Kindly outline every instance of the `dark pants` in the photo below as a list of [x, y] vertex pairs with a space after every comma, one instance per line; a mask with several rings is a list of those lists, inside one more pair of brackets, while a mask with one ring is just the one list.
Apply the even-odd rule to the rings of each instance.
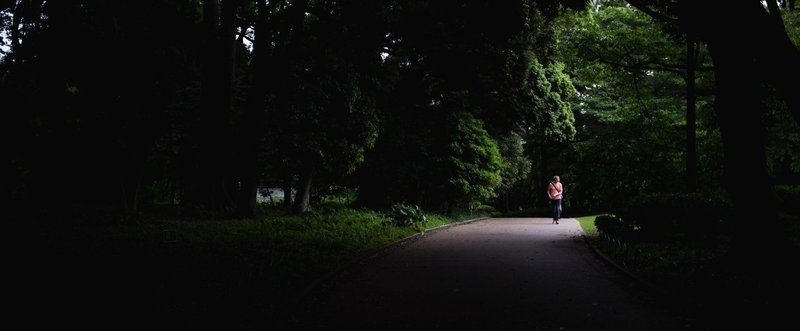
[[556, 220], [560, 220], [562, 211], [562, 201], [563, 200], [560, 199], [556, 200], [552, 200], [553, 206], [553, 219]]

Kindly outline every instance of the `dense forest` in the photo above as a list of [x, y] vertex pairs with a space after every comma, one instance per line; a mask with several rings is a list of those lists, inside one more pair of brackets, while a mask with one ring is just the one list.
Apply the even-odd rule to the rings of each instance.
[[59, 1], [0, 0], [0, 101], [6, 117], [8, 223], [66, 226], [79, 223], [138, 224], [159, 215], [237, 220], [259, 216], [259, 192], [278, 187], [284, 192], [280, 208], [295, 216], [312, 211], [327, 197], [343, 198], [353, 208], [381, 211], [400, 205], [445, 215], [482, 208], [496, 210], [498, 215], [533, 214], [547, 209], [546, 185], [554, 174], [564, 181], [566, 216], [592, 212], [612, 214], [655, 236], [674, 233], [707, 235], [722, 232], [733, 234], [732, 251], [743, 269], [778, 276], [784, 271], [783, 259], [796, 259], [785, 224], [798, 222], [800, 192], [800, 13], [794, 0], [741, 1], [681, 0], [509, 0], [505, 1], [449, 0], [226, 0]]
[[[10, 200], [21, 217], [75, 218], [94, 214], [132, 216], [159, 205], [173, 205], [188, 213], [198, 212], [225, 217], [253, 217], [258, 188], [281, 187], [296, 212], [308, 211], [324, 195], [353, 195], [356, 205], [378, 209], [405, 202], [439, 213], [489, 204], [505, 212], [545, 205], [543, 187], [551, 175], [561, 174], [569, 190], [567, 205], [574, 210], [614, 210], [629, 206], [633, 198], [692, 199], [691, 194], [733, 202], [745, 216], [763, 216], [774, 185], [799, 183], [796, 75], [798, 71], [798, 17], [793, 0], [719, 6], [704, 3], [648, 1], [505, 1], [496, 5], [477, 1], [236, 1], [214, 2], [173, 0], [129, 4], [106, 1], [4, 1], [2, 7], [2, 100], [9, 117]], [[727, 21], [710, 20], [721, 10], [734, 12]], [[740, 22], [759, 22], [751, 29]]]
[[[471, 209], [484, 203], [504, 212], [544, 206], [544, 184], [557, 173], [568, 185], [567, 205], [573, 210], [623, 211], [654, 201], [674, 201], [716, 206], [732, 204], [738, 216], [770, 222], [775, 185], [797, 185], [800, 180], [799, 102], [794, 79], [798, 73], [798, 17], [794, 1], [769, 1], [720, 6], [704, 2], [620, 1], [506, 1], [496, 4], [479, 1], [211, 1], [174, 0], [131, 3], [107, 1], [4, 1], [1, 9], [3, 38], [0, 91], [7, 115], [11, 175], [6, 185], [17, 217], [59, 219], [115, 215], [129, 218], [158, 206], [174, 206], [184, 213], [236, 217], [253, 217], [258, 188], [284, 188], [286, 203], [297, 213], [312, 210], [314, 202], [327, 195], [351, 195], [356, 206], [382, 210], [401, 202], [437, 212]], [[710, 19], [721, 10], [733, 12], [723, 22]]]

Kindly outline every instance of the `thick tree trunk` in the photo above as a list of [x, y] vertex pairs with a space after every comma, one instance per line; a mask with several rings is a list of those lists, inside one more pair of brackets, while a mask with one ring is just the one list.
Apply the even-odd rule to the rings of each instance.
[[[774, 71], [785, 69], [775, 62], [793, 66], [797, 65], [784, 62], [786, 54], [779, 54], [780, 36], [770, 32], [769, 17], [758, 2], [736, 2], [726, 7], [726, 15], [718, 15], [718, 6], [707, 1], [694, 8], [693, 15], [700, 35], [705, 37], [714, 63], [716, 96], [715, 106], [724, 148], [724, 167], [723, 182], [732, 200], [735, 234], [728, 265], [731, 271], [736, 301], [721, 299], [720, 302], [736, 302], [741, 304], [718, 308], [735, 318], [731, 319], [732, 324], [758, 323], [762, 327], [765, 322], [776, 326], [791, 322], [792, 311], [783, 302], [797, 297], [796, 273], [787, 268], [788, 261], [796, 261], [795, 250], [789, 243], [774, 208], [774, 192], [766, 167], [766, 132], [762, 122], [764, 83], [773, 84], [778, 88], [778, 93], [791, 103], [791, 98], [782, 87], [781, 74]], [[718, 294], [722, 296], [728, 295], [729, 288]], [[716, 16], [719, 20], [707, 21], [711, 16]]]
[[266, 96], [269, 88], [267, 83], [269, 80], [267, 68], [269, 61], [270, 34], [267, 28], [268, 9], [264, 0], [259, 0], [257, 3], [259, 15], [255, 26], [251, 70], [251, 83], [244, 111], [240, 140], [237, 144], [239, 148], [239, 173], [241, 180], [241, 190], [237, 203], [239, 217], [255, 217], [258, 170], [257, 166], [259, 153], [262, 139], [265, 133]]
[[786, 103], [795, 120], [800, 124], [800, 93], [797, 93], [797, 77], [800, 77], [800, 49], [793, 44], [786, 30], [781, 12], [775, 0], [767, 0], [769, 19], [762, 17], [758, 31], [762, 36], [763, 43], [759, 46], [761, 65], [766, 67], [770, 82], [777, 90]]
[[[757, 77], [758, 73], [750, 64], [753, 58], [742, 53], [740, 45], [716, 43], [710, 47], [714, 60], [716, 80], [716, 90], [715, 109], [718, 117], [724, 148], [725, 165], [723, 179], [725, 185], [734, 204], [738, 233], [743, 249], [739, 253], [759, 255], [761, 249], [767, 247], [769, 243], [752, 247], [752, 240], [766, 240], [774, 229], [776, 214], [770, 206], [772, 201], [772, 189], [767, 175], [765, 147], [766, 133], [761, 121], [762, 109], [759, 95], [753, 92], [760, 88], [758, 80], [749, 77]], [[754, 239], [751, 234], [759, 233]], [[753, 222], [760, 225], [753, 228]]]
[[[739, 216], [738, 231], [740, 252], [760, 260], [756, 257], [785, 244], [783, 235], [778, 235], [777, 216], [773, 206], [773, 188], [766, 169], [766, 134], [762, 119], [763, 107], [762, 99], [765, 92], [764, 82], [777, 88], [778, 96], [783, 97], [791, 109], [797, 109], [797, 90], [789, 90], [786, 86], [791, 85], [783, 71], [795, 72], [800, 60], [797, 56], [797, 49], [786, 45], [785, 32], [776, 31], [774, 23], [759, 4], [747, 2], [734, 6], [732, 15], [725, 15], [729, 19], [705, 31], [709, 38], [709, 46], [715, 67], [715, 78], [718, 91], [715, 107], [718, 116], [724, 145], [726, 169], [724, 180], [729, 190]], [[755, 227], [751, 226], [754, 219], [761, 225]], [[732, 33], [739, 37], [735, 40], [728, 38]], [[746, 26], [740, 22], [753, 22]]]
[[222, 18], [216, 1], [203, 1], [204, 26], [206, 41], [206, 50], [203, 62], [202, 93], [203, 103], [198, 122], [192, 133], [197, 142], [198, 148], [190, 161], [189, 182], [185, 190], [185, 204], [191, 207], [200, 207], [214, 213], [223, 215], [232, 212], [235, 206], [232, 194], [236, 188], [236, 179], [231, 168], [231, 128], [227, 126], [232, 110], [232, 88], [234, 61], [234, 26], [237, 8], [236, 1], [223, 1]]
[[[222, 118], [231, 118], [233, 110], [233, 84], [236, 61], [235, 51], [236, 19], [240, 0], [221, 1], [221, 17], [218, 35], [219, 51], [221, 52], [220, 61], [217, 65], [218, 80], [220, 84], [219, 89], [216, 93], [217, 105]], [[221, 133], [225, 136], [215, 147], [217, 154], [223, 156], [215, 161], [219, 170], [222, 174], [221, 183], [223, 189], [217, 212], [230, 213], [237, 209], [236, 201], [237, 191], [242, 190], [243, 179], [237, 176], [235, 166], [228, 161], [235, 158], [229, 150], [235, 150], [232, 128], [222, 124]], [[256, 192], [252, 192], [253, 200]]]

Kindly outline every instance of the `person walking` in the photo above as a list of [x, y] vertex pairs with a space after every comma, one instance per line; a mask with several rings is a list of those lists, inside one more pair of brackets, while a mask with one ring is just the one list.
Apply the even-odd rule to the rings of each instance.
[[560, 220], [562, 209], [563, 187], [562, 183], [560, 181], [560, 177], [556, 175], [552, 179], [548, 186], [547, 192], [548, 196], [551, 201], [553, 205], [553, 224], [559, 224], [558, 221]]

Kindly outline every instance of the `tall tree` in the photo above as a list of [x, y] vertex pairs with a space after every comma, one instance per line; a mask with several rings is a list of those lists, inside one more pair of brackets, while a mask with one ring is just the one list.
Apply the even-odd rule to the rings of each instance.
[[[582, 19], [566, 23], [568, 32], [561, 33], [565, 40], [562, 48], [567, 53], [577, 54], [590, 60], [614, 67], [616, 70], [638, 75], [632, 82], [637, 89], [644, 89], [659, 73], [674, 74], [681, 78], [684, 86], [685, 108], [685, 173], [684, 178], [686, 191], [695, 192], [697, 180], [697, 140], [696, 120], [697, 95], [706, 96], [710, 90], [707, 83], [711, 69], [710, 63], [704, 63], [708, 57], [703, 47], [699, 47], [694, 37], [679, 31], [674, 27], [653, 20], [645, 14], [618, 1], [596, 1], [593, 9], [585, 13]], [[664, 98], [676, 98], [671, 88], [661, 92]], [[697, 84], [700, 80], [700, 90]]]
[[[702, 123], [705, 130], [702, 141], [697, 141], [696, 117], [693, 110], [699, 104], [701, 110], [709, 101], [707, 92], [712, 83], [710, 60], [702, 47], [687, 53], [687, 39], [674, 28], [653, 20], [645, 14], [618, 1], [596, 1], [591, 9], [564, 19], [559, 30], [559, 51], [569, 66], [581, 94], [581, 113], [577, 114], [582, 128], [580, 150], [587, 151], [590, 164], [602, 159], [614, 163], [602, 166], [629, 174], [630, 187], [623, 188], [628, 194], [618, 197], [611, 194], [625, 185], [616, 178], [609, 178], [607, 183], [593, 171], [585, 172], [588, 165], [573, 168], [579, 173], [586, 174], [575, 178], [579, 184], [595, 184], [584, 186], [586, 190], [574, 191], [575, 202], [625, 205], [626, 198], [649, 192], [693, 191], [697, 171], [696, 160], [701, 159], [703, 173], [713, 173], [717, 162], [713, 162], [714, 154], [697, 155], [697, 143], [704, 147], [714, 143], [715, 131], [713, 122]], [[600, 138], [609, 140], [614, 133], [608, 129], [627, 127], [632, 130], [638, 125], [652, 133], [631, 137], [633, 142], [664, 147], [656, 154], [664, 158], [634, 158], [644, 163], [633, 163], [630, 155], [626, 158], [620, 157], [596, 158], [602, 154], [628, 153], [594, 144]], [[665, 139], [684, 143], [683, 150], [675, 150], [672, 145], [645, 139]], [[681, 157], [684, 163], [683, 173], [675, 173], [675, 162]], [[670, 130], [685, 130], [684, 138], [676, 137]], [[704, 192], [714, 191], [715, 185], [703, 185]], [[698, 60], [696, 68], [685, 63]], [[628, 136], [628, 132], [618, 132], [619, 137]], [[598, 190], [593, 193], [585, 192], [591, 188]], [[660, 175], [651, 176], [657, 168]], [[651, 123], [658, 118], [663, 123]], [[640, 167], [649, 171], [637, 171]], [[675, 183], [687, 183], [679, 187]], [[638, 150], [638, 146], [629, 149]], [[571, 153], [578, 156], [583, 153]]]
[[[288, 13], [302, 13], [298, 4], [291, 6], [286, 5], [285, 1], [277, 0], [270, 1], [262, 0], [257, 0], [254, 7], [255, 13], [255, 19], [253, 23], [252, 48], [249, 65], [249, 87], [244, 106], [240, 130], [238, 130], [236, 161], [238, 165], [236, 172], [239, 177], [240, 185], [236, 204], [238, 217], [255, 217], [255, 212], [259, 172], [259, 157], [267, 131], [267, 100], [278, 81], [270, 76], [277, 66], [281, 65], [274, 57], [275, 52], [273, 44], [284, 44], [287, 34], [291, 33], [292, 26], [288, 23]], [[286, 190], [284, 195], [290, 197], [290, 190]], [[242, 36], [247, 32], [242, 30]], [[241, 29], [246, 30], [248, 26]]]
[[[796, 91], [796, 79], [800, 74], [800, 52], [788, 36], [777, 1], [739, 1], [724, 4], [725, 15], [720, 15], [719, 3], [710, 1], [681, 1], [671, 2], [628, 0], [634, 6], [656, 18], [673, 22], [707, 44], [714, 64], [715, 84], [715, 111], [718, 117], [725, 155], [724, 183], [734, 205], [736, 234], [731, 255], [738, 262], [734, 265], [751, 279], [760, 279], [760, 275], [769, 274], [781, 277], [767, 284], [751, 283], [747, 293], [765, 304], [761, 307], [746, 307], [755, 309], [765, 307], [773, 314], [782, 306], [778, 295], [770, 296], [778, 290], [792, 297], [798, 293], [790, 272], [785, 267], [783, 261], [797, 258], [781, 229], [774, 206], [774, 191], [768, 176], [766, 161], [766, 130], [762, 121], [765, 111], [764, 95], [772, 95], [785, 104], [796, 121], [800, 121], [800, 95]], [[774, 288], [778, 284], [786, 288]], [[781, 316], [790, 313], [781, 311]]]
[[[538, 54], [547, 54], [551, 39], [546, 38], [548, 18], [558, 13], [558, 1], [510, 1], [490, 4], [482, 1], [399, 1], [398, 14], [393, 23], [386, 52], [385, 66], [396, 78], [396, 87], [386, 98], [392, 101], [386, 112], [387, 129], [378, 139], [376, 153], [371, 153], [367, 160], [359, 193], [361, 202], [370, 206], [383, 206], [392, 202], [411, 202], [420, 203], [441, 194], [436, 187], [431, 187], [427, 184], [440, 179], [431, 177], [421, 169], [428, 169], [438, 140], [429, 137], [439, 134], [438, 129], [451, 124], [440, 122], [453, 119], [438, 113], [457, 111], [470, 113], [485, 124], [485, 129], [496, 140], [524, 126], [522, 122], [534, 108], [528, 79], [531, 66]], [[433, 202], [428, 208], [438, 208]]]
[[575, 124], [575, 118], [570, 104], [577, 96], [577, 92], [570, 79], [564, 72], [564, 65], [559, 62], [551, 62], [546, 68], [535, 61], [530, 69], [529, 84], [532, 109], [526, 117], [526, 146], [534, 165], [533, 178], [533, 192], [537, 193], [532, 197], [535, 206], [543, 206], [547, 201], [545, 193], [547, 184], [552, 176], [563, 171], [549, 164], [549, 159], [555, 159], [558, 148], [553, 148], [559, 144], [573, 139], [576, 133]]
[[273, 53], [275, 66], [273, 72], [277, 82], [271, 90], [269, 121], [271, 157], [285, 163], [290, 175], [298, 178], [294, 208], [296, 212], [309, 211], [314, 182], [333, 183], [352, 172], [363, 161], [364, 153], [373, 145], [378, 126], [373, 99], [377, 81], [374, 72], [380, 64], [380, 53], [385, 33], [379, 18], [383, 3], [371, 1], [342, 3], [330, 1], [298, 1], [289, 6], [301, 9], [292, 13], [288, 29], [283, 31]]
[[233, 176], [233, 170], [229, 162], [233, 155], [229, 152], [233, 142], [231, 122], [233, 117], [233, 87], [235, 58], [236, 22], [239, 5], [239, 0], [227, 1], [203, 1], [202, 5], [205, 53], [202, 62], [201, 94], [202, 98], [195, 125], [191, 129], [191, 136], [194, 140], [194, 149], [187, 165], [195, 168], [187, 168], [187, 181], [185, 185], [182, 203], [191, 208], [202, 208], [212, 212], [228, 214], [234, 212], [236, 187]]
[[[15, 136], [28, 140], [33, 147], [15, 149], [13, 159], [20, 174], [18, 197], [34, 205], [41, 204], [46, 196], [40, 195], [55, 187], [72, 192], [55, 202], [53, 210], [81, 213], [91, 211], [132, 213], [136, 211], [145, 178], [151, 177], [147, 164], [157, 140], [162, 136], [170, 125], [167, 110], [175, 93], [187, 82], [182, 80], [190, 65], [183, 61], [191, 55], [195, 29], [192, 2], [175, 0], [146, 2], [153, 11], [153, 15], [140, 15], [127, 3], [103, 1], [39, 2], [37, 15], [32, 10], [19, 17], [19, 45], [11, 49], [13, 62], [8, 64], [8, 73], [3, 80], [3, 93], [11, 109], [17, 109]], [[177, 40], [163, 33], [164, 28], [183, 37]], [[33, 2], [15, 2], [30, 9]]]
[[[773, 88], [777, 96], [786, 103], [796, 120], [800, 120], [800, 97], [793, 89], [793, 80], [800, 72], [800, 52], [789, 38], [782, 20], [780, 10], [775, 0], [766, 1], [766, 6], [758, 2], [738, 2], [726, 7], [730, 14], [720, 21], [707, 19], [717, 13], [718, 7], [708, 1], [678, 1], [674, 7], [659, 7], [657, 3], [645, 1], [627, 1], [633, 5], [654, 17], [676, 24], [708, 44], [714, 64], [716, 100], [715, 109], [720, 122], [726, 157], [726, 184], [743, 218], [760, 216], [767, 224], [775, 220], [774, 214], [765, 215], [763, 208], [753, 206], [769, 206], [770, 193], [759, 195], [755, 204], [750, 191], [754, 188], [760, 192], [771, 192], [765, 165], [765, 132], [761, 119], [763, 110], [762, 101], [765, 85]], [[753, 187], [744, 187], [737, 181], [745, 176], [754, 179]], [[749, 227], [741, 226], [742, 233], [752, 233]], [[767, 233], [772, 226], [758, 227]], [[737, 38], [727, 38], [734, 31]], [[741, 22], [751, 22], [747, 26]], [[741, 132], [751, 132], [747, 136]]]

